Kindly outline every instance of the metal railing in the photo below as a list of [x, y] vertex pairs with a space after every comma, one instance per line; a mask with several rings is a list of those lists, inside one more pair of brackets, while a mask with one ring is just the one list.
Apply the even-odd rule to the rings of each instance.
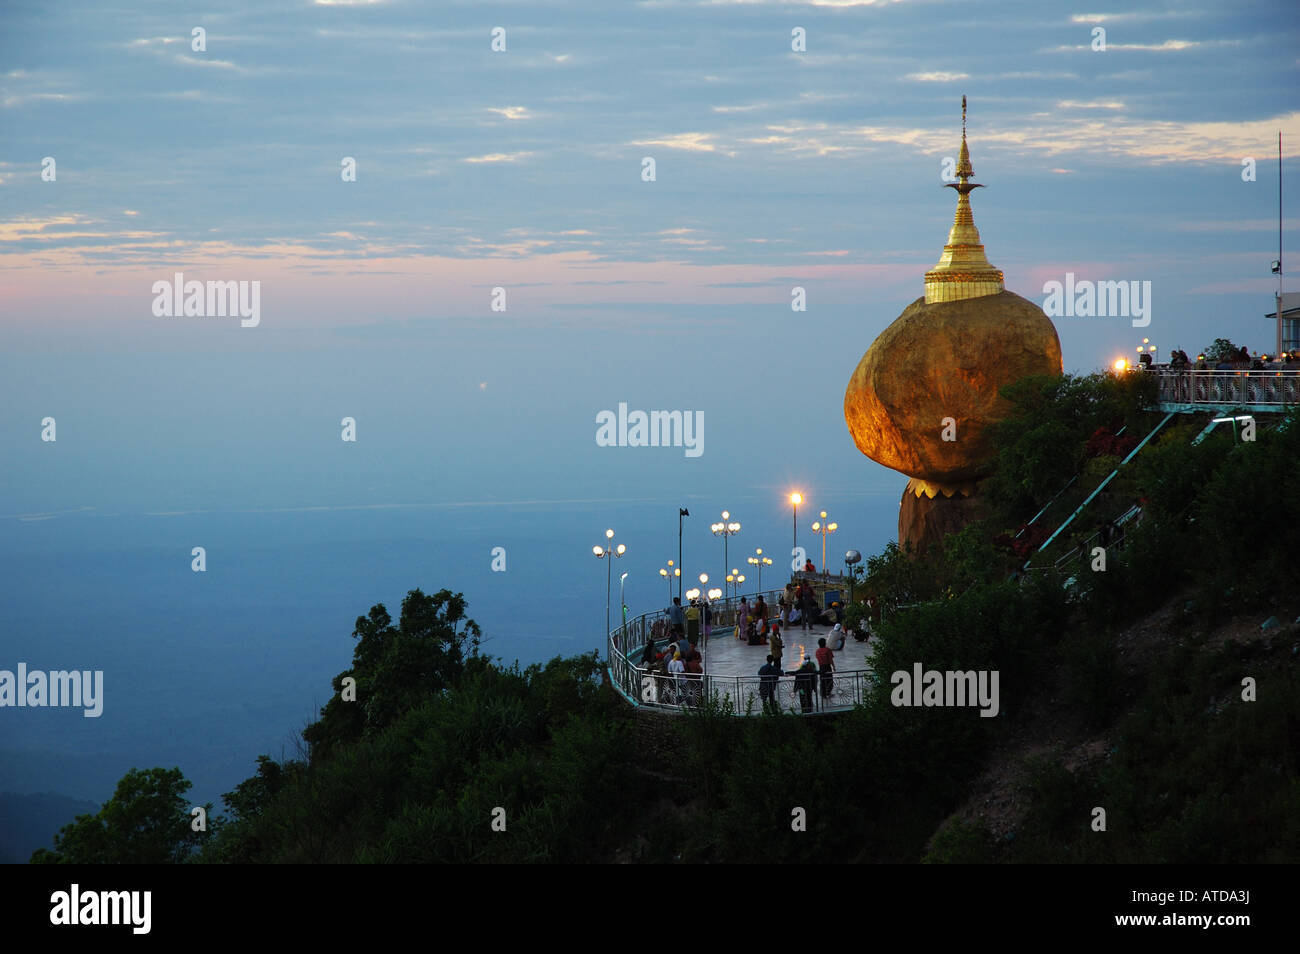
[[1202, 404], [1213, 406], [1287, 405], [1300, 403], [1300, 369], [1227, 371], [1223, 370], [1177, 370], [1163, 367], [1144, 372], [1157, 375], [1159, 401], [1164, 404]]
[[[668, 639], [666, 611], [657, 611], [640, 615], [608, 634], [609, 673], [615, 688], [633, 705], [675, 711], [699, 708], [708, 700], [720, 706], [729, 706], [735, 715], [757, 715], [769, 710], [807, 714], [849, 710], [865, 702], [877, 682], [874, 670], [840, 670], [773, 677], [698, 674], [663, 674], [636, 664], [633, 660], [644, 648], [647, 638]], [[723, 608], [714, 611], [713, 629], [734, 625], [723, 617], [734, 613], [740, 597], [734, 597]], [[774, 612], [779, 591], [764, 592], [763, 597]], [[753, 604], [758, 594], [746, 594]]]

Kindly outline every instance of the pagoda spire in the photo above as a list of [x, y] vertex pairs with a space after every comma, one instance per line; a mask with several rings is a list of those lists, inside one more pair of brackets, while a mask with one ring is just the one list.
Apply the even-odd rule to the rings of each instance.
[[983, 185], [969, 181], [974, 175], [966, 139], [966, 124], [967, 104], [964, 94], [962, 100], [962, 143], [955, 171], [958, 182], [945, 184], [959, 194], [953, 226], [938, 264], [925, 275], [925, 303], [945, 302], [997, 294], [1004, 291], [1003, 273], [988, 262], [977, 227], [974, 222], [969, 199], [970, 192]]

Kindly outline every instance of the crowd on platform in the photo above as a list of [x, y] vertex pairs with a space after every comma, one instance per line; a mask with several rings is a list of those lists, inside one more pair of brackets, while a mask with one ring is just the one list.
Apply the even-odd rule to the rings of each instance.
[[1276, 355], [1253, 354], [1243, 345], [1234, 351], [1220, 356], [1219, 360], [1212, 361], [1203, 354], [1194, 360], [1182, 349], [1172, 349], [1167, 365], [1153, 365], [1150, 353], [1141, 355], [1140, 366], [1145, 367], [1167, 368], [1174, 371], [1203, 370], [1232, 371], [1255, 370], [1292, 370], [1300, 368], [1300, 355], [1286, 352]]
[[[766, 645], [769, 651], [764, 664], [758, 669], [760, 698], [765, 711], [777, 710], [776, 693], [781, 676], [794, 676], [794, 688], [804, 714], [814, 710], [814, 694], [819, 691], [824, 700], [832, 695], [834, 684], [834, 653], [844, 648], [849, 633], [843, 627], [838, 600], [823, 609], [812, 586], [806, 581], [790, 582], [779, 595], [776, 615], [761, 593], [753, 603], [743, 596], [734, 612], [734, 638], [745, 640], [748, 645]], [[640, 658], [639, 668], [656, 678], [663, 690], [661, 700], [697, 706], [702, 697], [704, 671], [701, 638], [705, 647], [713, 633], [715, 611], [707, 600], [692, 599], [687, 607], [682, 607], [680, 598], [674, 598], [666, 617], [654, 623]], [[815, 634], [818, 626], [830, 627], [828, 636], [819, 638], [814, 656], [804, 656], [793, 670], [781, 669], [784, 650], [782, 632], [798, 626], [802, 632]]]

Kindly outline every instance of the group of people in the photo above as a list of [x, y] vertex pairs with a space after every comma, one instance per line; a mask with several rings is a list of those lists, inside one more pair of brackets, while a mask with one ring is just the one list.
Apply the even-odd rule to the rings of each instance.
[[662, 680], [671, 678], [673, 682], [660, 684], [670, 686], [674, 701], [685, 704], [699, 703], [703, 671], [703, 658], [694, 640], [683, 637], [668, 643], [663, 650], [656, 649], [656, 642], [653, 634], [647, 641], [640, 659], [640, 668]]
[[751, 645], [759, 645], [774, 631], [781, 629], [788, 630], [793, 626], [800, 626], [804, 632], [812, 632], [819, 626], [837, 626], [840, 622], [840, 607], [838, 601], [823, 609], [819, 604], [814, 588], [806, 582], [788, 583], [778, 599], [778, 616], [773, 621], [770, 608], [761, 594], [752, 605], [745, 596], [740, 600], [736, 613], [735, 637], [746, 641]]
[[[833, 692], [834, 652], [825, 637], [819, 638], [815, 658], [805, 656], [797, 668], [784, 672], [781, 667], [782, 646], [778, 630], [774, 630], [771, 643], [773, 651], [767, 655], [765, 664], [757, 672], [760, 678], [759, 695], [765, 712], [774, 712], [780, 708], [776, 700], [776, 692], [781, 674], [795, 676], [794, 688], [800, 699], [801, 713], [813, 711], [814, 703], [813, 695], [819, 683], [821, 698], [828, 699]], [[839, 648], [843, 648], [843, 630], [837, 623], [831, 638], [838, 637]]]
[[674, 597], [668, 612], [669, 626], [674, 637], [692, 637], [699, 639], [702, 635], [703, 643], [706, 646], [712, 631], [713, 611], [708, 601], [692, 598], [688, 607], [682, 608], [680, 597]]
[[[1295, 356], [1287, 353], [1272, 357], [1261, 355], [1252, 356], [1247, 347], [1241, 346], [1224, 354], [1211, 366], [1210, 361], [1201, 354], [1194, 362], [1183, 349], [1173, 349], [1170, 354], [1169, 368], [1176, 371], [1199, 370], [1218, 370], [1229, 371], [1252, 370], [1269, 370], [1277, 368], [1292, 368], [1297, 364]], [[1144, 355], [1144, 365], [1150, 362]]]

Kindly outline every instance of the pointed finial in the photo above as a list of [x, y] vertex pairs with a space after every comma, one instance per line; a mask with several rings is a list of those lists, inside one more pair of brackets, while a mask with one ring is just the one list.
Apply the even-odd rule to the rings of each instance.
[[962, 140], [955, 170], [956, 181], [944, 185], [957, 191], [959, 197], [953, 225], [939, 263], [925, 275], [925, 299], [926, 303], [947, 302], [998, 294], [1005, 290], [1003, 273], [988, 262], [980, 236], [974, 222], [969, 199], [970, 192], [983, 186], [969, 181], [974, 175], [966, 139], [967, 100], [962, 96]]

